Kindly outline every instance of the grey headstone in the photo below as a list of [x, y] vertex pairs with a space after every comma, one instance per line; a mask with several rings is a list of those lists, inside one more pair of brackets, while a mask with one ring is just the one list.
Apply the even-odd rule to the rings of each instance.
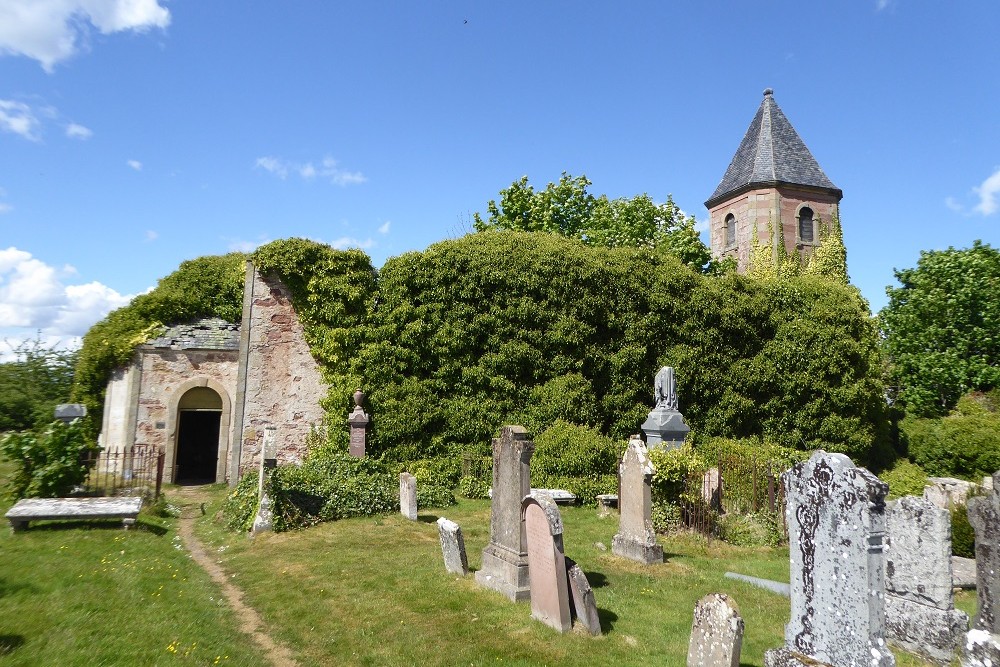
[[458, 524], [441, 516], [437, 522], [445, 567], [448, 572], [464, 576], [468, 574], [468, 564], [463, 535]]
[[528, 437], [526, 430], [520, 426], [504, 426], [499, 438], [493, 439], [493, 476], [490, 527], [490, 542], [483, 551], [481, 569], [475, 573], [475, 580], [482, 586], [498, 591], [514, 601], [527, 600], [530, 596], [525, 528], [521, 518], [521, 505], [523, 498], [530, 493], [530, 460], [534, 450], [534, 444]]
[[531, 616], [560, 632], [568, 632], [572, 627], [565, 555], [563, 545], [563, 527], [558, 507], [552, 498], [544, 494], [525, 496], [522, 507], [527, 543], [529, 569]]
[[713, 593], [702, 598], [695, 606], [686, 667], [739, 667], [744, 628], [744, 622], [734, 601], [725, 594]]
[[415, 477], [407, 472], [400, 473], [399, 484], [400, 512], [403, 516], [412, 521], [417, 521], [417, 482]]
[[953, 579], [953, 587], [963, 589], [976, 589], [976, 567], [974, 558], [968, 558], [957, 556], [951, 556]]
[[656, 543], [656, 538], [651, 519], [651, 490], [650, 485], [654, 470], [645, 445], [640, 439], [634, 438], [630, 440], [619, 466], [620, 491], [619, 496], [620, 525], [618, 533], [614, 535], [612, 542], [612, 552], [617, 555], [646, 564], [659, 563], [663, 561], [662, 547]]
[[968, 627], [968, 616], [963, 612], [955, 609], [945, 610], [932, 606], [922, 604], [890, 594], [886, 596], [885, 613], [885, 630], [887, 639], [894, 645], [925, 658], [939, 665], [950, 665], [956, 651], [960, 646]]
[[571, 608], [571, 615], [580, 622], [583, 627], [592, 635], [598, 636], [602, 633], [598, 611], [592, 589], [585, 574], [578, 564], [566, 556], [566, 567], [569, 584]]
[[600, 494], [596, 496], [597, 504], [597, 513], [599, 517], [605, 517], [615, 515], [617, 514], [618, 502], [618, 494]]
[[966, 634], [960, 659], [961, 667], [997, 667], [1000, 663], [1000, 637], [982, 630], [973, 629]]
[[997, 607], [1000, 602], [1000, 524], [1000, 497], [997, 492], [1000, 487], [1000, 470], [993, 475], [993, 491], [985, 495], [971, 498], [967, 505], [968, 518], [975, 532], [975, 547], [977, 578], [978, 611], [972, 627], [996, 635], [1000, 630], [1000, 618], [997, 614]]
[[968, 481], [944, 477], [929, 477], [923, 491], [923, 497], [940, 508], [947, 509], [966, 504], [968, 497], [976, 491], [977, 485]]
[[885, 530], [885, 495], [889, 487], [867, 470], [855, 467], [848, 456], [817, 451], [805, 462], [799, 463], [783, 475], [787, 501], [786, 512], [790, 544], [791, 620], [786, 626], [784, 649], [765, 653], [765, 666], [794, 665], [795, 653], [837, 667], [892, 667], [896, 663], [884, 639], [884, 575], [883, 542]]
[[908, 496], [887, 504], [886, 519], [886, 528], [888, 539], [885, 550], [886, 568], [885, 584], [887, 593], [921, 604], [930, 605], [943, 610], [953, 609], [953, 580], [951, 564], [951, 524], [950, 513], [924, 498]]
[[662, 367], [655, 377], [654, 390], [655, 407], [648, 415], [646, 420], [641, 427], [650, 448], [675, 448], [680, 446], [685, 440], [690, 431], [690, 427], [685, 422], [683, 416], [678, 410], [678, 402], [673, 367]]

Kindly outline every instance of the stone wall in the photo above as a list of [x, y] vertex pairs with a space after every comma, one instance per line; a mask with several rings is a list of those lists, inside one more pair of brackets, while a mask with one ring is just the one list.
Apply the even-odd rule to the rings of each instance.
[[129, 428], [129, 416], [132, 411], [133, 393], [137, 381], [138, 369], [137, 365], [131, 365], [113, 372], [106, 389], [100, 443], [103, 448], [111, 450], [119, 450], [131, 447], [134, 441], [133, 433]]
[[238, 443], [240, 475], [258, 466], [264, 426], [276, 426], [278, 462], [300, 462], [306, 450], [306, 438], [312, 425], [318, 425], [325, 416], [319, 403], [328, 390], [304, 337], [304, 331], [293, 306], [288, 288], [276, 277], [263, 277], [250, 265], [247, 272], [248, 279], [244, 302], [244, 325], [241, 341], [241, 373], [245, 375], [244, 386], [238, 390], [237, 409], [241, 411], [242, 434]]

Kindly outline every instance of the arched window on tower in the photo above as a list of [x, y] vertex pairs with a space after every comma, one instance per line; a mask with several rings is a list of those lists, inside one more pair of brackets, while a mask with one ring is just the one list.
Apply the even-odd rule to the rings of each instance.
[[814, 213], [812, 209], [808, 207], [803, 207], [799, 212], [798, 225], [799, 241], [803, 243], [813, 243], [815, 239], [814, 224]]
[[728, 214], [725, 219], [725, 224], [724, 235], [725, 233], [724, 244], [725, 248], [729, 248], [735, 246], [736, 242], [736, 222], [734, 214]]

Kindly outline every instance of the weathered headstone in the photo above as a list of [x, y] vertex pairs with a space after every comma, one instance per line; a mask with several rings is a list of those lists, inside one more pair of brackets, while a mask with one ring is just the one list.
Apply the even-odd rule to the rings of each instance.
[[490, 528], [490, 542], [483, 550], [481, 568], [475, 575], [476, 581], [482, 586], [498, 591], [514, 601], [527, 600], [530, 595], [525, 530], [521, 517], [521, 504], [524, 497], [530, 493], [530, 461], [535, 446], [522, 426], [504, 426], [499, 438], [493, 439], [493, 471]]
[[412, 521], [417, 521], [417, 482], [414, 476], [406, 472], [401, 472], [399, 480], [399, 489], [400, 511], [403, 516]]
[[460, 526], [456, 523], [441, 516], [437, 521], [444, 562], [447, 572], [464, 576], [468, 574], [468, 567], [467, 556], [463, 537]]
[[682, 444], [690, 431], [690, 427], [685, 422], [683, 416], [678, 410], [678, 401], [673, 367], [662, 367], [655, 377], [654, 386], [655, 406], [641, 427], [650, 448], [676, 448]]
[[582, 626], [592, 635], [600, 635], [602, 631], [598, 612], [593, 592], [588, 579], [580, 566], [571, 559], [566, 557], [566, 568], [569, 585], [571, 614], [573, 618], [579, 620]]
[[954, 608], [953, 583], [951, 560], [951, 514], [925, 498], [908, 496], [887, 504], [886, 517], [887, 544], [885, 549], [886, 567], [885, 633], [887, 639], [895, 645], [943, 665], [949, 665], [968, 626], [968, 616]]
[[618, 514], [617, 513], [618, 503], [618, 494], [600, 494], [596, 496], [597, 506], [597, 515], [602, 518]]
[[565, 555], [563, 545], [563, 527], [559, 510], [554, 500], [547, 495], [541, 493], [525, 497], [521, 506], [527, 542], [529, 570], [531, 616], [560, 632], [568, 632], [572, 627]]
[[1000, 617], [997, 612], [1000, 601], [1000, 493], [1000, 470], [992, 475], [992, 489], [984, 495], [970, 498], [967, 504], [967, 514], [975, 533], [976, 579], [978, 606], [972, 629], [966, 634], [961, 661], [963, 667], [992, 667], [1000, 664]]
[[620, 520], [619, 531], [614, 536], [612, 542], [612, 552], [617, 555], [647, 564], [663, 562], [663, 548], [656, 543], [656, 536], [651, 519], [651, 480], [655, 471], [648, 455], [648, 450], [640, 439], [633, 436], [619, 465], [619, 476], [620, 482], [619, 505]]
[[276, 433], [277, 429], [273, 426], [266, 426], [263, 431], [263, 441], [261, 451], [258, 485], [258, 493], [259, 503], [258, 510], [251, 528], [252, 535], [264, 532], [270, 532], [273, 528], [273, 520], [272, 501], [268, 492], [266, 481], [272, 470], [276, 467], [277, 447]]
[[976, 492], [977, 488], [976, 484], [968, 481], [945, 477], [929, 477], [923, 491], [923, 497], [939, 507], [945, 509], [950, 509], [965, 504], [970, 495]]
[[856, 467], [846, 455], [815, 451], [808, 461], [799, 463], [783, 475], [787, 501], [786, 512], [790, 544], [791, 619], [785, 628], [785, 647], [765, 652], [765, 667], [788, 667], [809, 664], [809, 659], [837, 667], [892, 667], [896, 663], [884, 639], [884, 570], [885, 496], [889, 488], [869, 471]]
[[695, 606], [686, 667], [739, 667], [744, 628], [744, 622], [735, 601], [725, 594], [713, 593], [702, 598]]
[[363, 458], [366, 452], [367, 433], [370, 421], [370, 417], [363, 409], [362, 404], [366, 395], [359, 389], [354, 392], [353, 397], [355, 404], [354, 408], [348, 419], [350, 429], [349, 444], [349, 454], [354, 457]]

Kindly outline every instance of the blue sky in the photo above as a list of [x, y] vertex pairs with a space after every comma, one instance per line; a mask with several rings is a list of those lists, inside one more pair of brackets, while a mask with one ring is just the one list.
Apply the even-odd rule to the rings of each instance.
[[764, 2], [367, 2], [208, 0], [0, 0], [0, 337], [15, 342], [40, 330], [47, 341], [71, 342], [108, 311], [149, 288], [186, 258], [252, 248], [269, 240], [301, 235], [340, 247], [361, 246], [379, 267], [388, 258], [470, 230], [472, 214], [523, 174], [540, 187], [566, 171], [592, 179], [591, 192], [617, 197], [647, 193], [661, 202], [668, 195], [702, 222], [708, 217], [703, 203], [717, 186], [767, 88], [774, 87], [776, 100], [832, 181], [845, 192], [841, 209], [851, 277], [876, 311], [884, 305], [894, 269], [915, 266], [920, 250], [970, 246], [975, 238], [1000, 247], [1000, 59], [996, 53], [1000, 3], [867, 0], [838, 3]]

